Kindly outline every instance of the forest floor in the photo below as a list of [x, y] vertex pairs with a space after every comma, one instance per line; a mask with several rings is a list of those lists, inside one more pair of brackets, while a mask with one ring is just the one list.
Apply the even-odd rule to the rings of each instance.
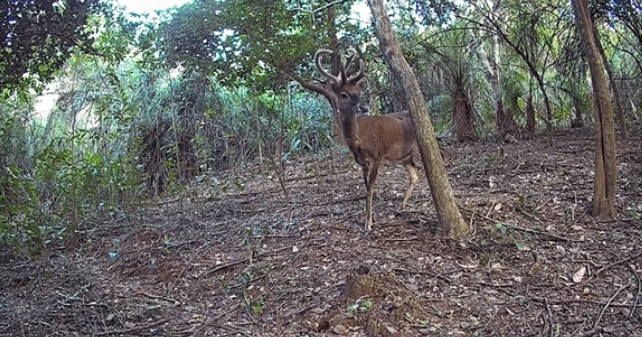
[[398, 209], [408, 180], [403, 167], [392, 165], [382, 168], [376, 187], [375, 222], [371, 234], [364, 231], [365, 192], [360, 171], [344, 148], [332, 155], [298, 158], [287, 163], [284, 184], [291, 200], [287, 201], [276, 176], [260, 173], [260, 166], [248, 167], [243, 174], [227, 173], [173, 197], [150, 203], [127, 217], [92, 222], [33, 261], [4, 252], [0, 254], [0, 336], [500, 336], [642, 336], [642, 278], [642, 139], [638, 136], [618, 143], [617, 222], [600, 224], [590, 215], [594, 161], [592, 129], [562, 131], [554, 136], [554, 146], [541, 137], [506, 145], [484, 140], [473, 144], [442, 145], [452, 185], [465, 216], [475, 231], [467, 242], [459, 243], [443, 235], [424, 174], [405, 212]]

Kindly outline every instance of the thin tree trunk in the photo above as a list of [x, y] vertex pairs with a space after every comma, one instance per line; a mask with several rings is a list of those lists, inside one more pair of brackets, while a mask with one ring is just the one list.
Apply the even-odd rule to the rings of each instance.
[[616, 84], [614, 80], [614, 72], [611, 63], [607, 58], [600, 40], [598, 34], [597, 29], [593, 24], [593, 33], [598, 51], [604, 63], [604, 65], [608, 75], [612, 94], [613, 94], [613, 99], [615, 114], [619, 120], [621, 133], [623, 138], [628, 138], [628, 129], [627, 122], [625, 118], [623, 108], [621, 103], [622, 101], [619, 89]]
[[464, 221], [457, 205], [440, 152], [432, 124], [430, 120], [429, 113], [417, 80], [403, 55], [399, 44], [392, 31], [390, 20], [384, 8], [383, 0], [367, 0], [372, 13], [375, 31], [385, 58], [391, 70], [400, 82], [413, 120], [416, 127], [418, 145], [421, 153], [427, 178], [429, 182], [438, 218], [444, 228], [444, 232], [449, 232], [456, 240], [462, 240], [471, 232], [468, 224]]
[[455, 89], [454, 100], [453, 121], [456, 139], [460, 142], [473, 141], [476, 139], [472, 121], [472, 116], [468, 99], [464, 90], [463, 85], [457, 84]]
[[532, 134], [535, 134], [536, 130], [535, 109], [534, 109], [532, 93], [529, 93], [529, 95], [527, 99], [526, 114], [526, 130]]
[[572, 0], [576, 18], [576, 23], [585, 47], [586, 57], [589, 64], [594, 95], [595, 132], [596, 144], [596, 161], [593, 204], [593, 215], [602, 221], [614, 221], [616, 216], [615, 201], [615, 188], [617, 177], [616, 152], [613, 111], [607, 83], [604, 73], [604, 65], [596, 44], [597, 36], [594, 35], [593, 23], [589, 12], [587, 0]]
[[512, 143], [517, 141], [515, 137], [519, 137], [519, 130], [517, 124], [514, 119], [512, 113], [506, 111], [504, 108], [503, 100], [499, 99], [497, 103], [496, 114], [496, 122], [498, 130], [499, 135], [507, 142]]
[[574, 109], [575, 110], [571, 121], [571, 127], [574, 128], [580, 128], [584, 126], [582, 114], [582, 109], [583, 111], [582, 105], [578, 97], [574, 95], [572, 96]]
[[405, 100], [403, 91], [402, 86], [399, 81], [391, 71], [388, 71], [388, 83], [391, 83], [391, 87], [390, 89], [391, 93], [391, 97], [392, 111], [399, 111], [408, 110], [407, 104]]

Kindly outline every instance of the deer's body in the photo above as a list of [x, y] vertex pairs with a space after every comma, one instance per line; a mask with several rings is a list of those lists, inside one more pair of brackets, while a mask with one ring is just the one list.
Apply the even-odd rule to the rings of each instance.
[[360, 99], [361, 93], [367, 87], [367, 80], [363, 75], [363, 61], [360, 61], [360, 69], [356, 75], [348, 77], [346, 73], [346, 69], [356, 54], [352, 51], [347, 62], [343, 64], [339, 76], [331, 75], [320, 66], [320, 56], [329, 54], [331, 51], [319, 50], [315, 56], [316, 65], [322, 75], [329, 79], [328, 85], [336, 100], [336, 106], [339, 114], [343, 136], [349, 149], [353, 154], [357, 163], [362, 167], [364, 179], [367, 191], [366, 219], [366, 230], [371, 231], [373, 222], [373, 204], [375, 183], [380, 165], [387, 162], [401, 162], [409, 173], [410, 179], [409, 185], [402, 202], [402, 209], [405, 207], [418, 181], [417, 171], [413, 159], [416, 146], [415, 130], [410, 114], [406, 111], [377, 116], [370, 116], [361, 114], [366, 110]]
[[[399, 162], [411, 156], [412, 156], [415, 142], [415, 131], [409, 113], [405, 112], [399, 112], [378, 116], [342, 114], [341, 118], [343, 134], [347, 144], [359, 164], [364, 165], [368, 160], [377, 159], [381, 159], [387, 162]], [[372, 146], [373, 143], [379, 144], [379, 146]]]

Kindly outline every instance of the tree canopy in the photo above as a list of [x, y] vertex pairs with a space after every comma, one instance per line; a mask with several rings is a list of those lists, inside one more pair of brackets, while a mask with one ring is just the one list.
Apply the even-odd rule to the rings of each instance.
[[46, 81], [52, 78], [54, 72], [62, 66], [74, 49], [89, 51], [93, 39], [91, 32], [85, 29], [88, 19], [97, 7], [99, 0], [69, 0], [65, 1], [51, 0], [10, 0], [0, 3], [0, 11], [3, 15], [0, 25], [0, 37], [2, 37], [2, 46], [0, 50], [0, 87], [6, 89], [17, 85], [33, 83], [37, 81]]

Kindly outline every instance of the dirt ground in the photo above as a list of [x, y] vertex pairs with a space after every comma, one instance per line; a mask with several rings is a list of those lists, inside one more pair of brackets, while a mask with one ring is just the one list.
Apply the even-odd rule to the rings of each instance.
[[285, 184], [290, 200], [286, 199], [276, 176], [261, 172], [258, 166], [209, 178], [180, 195], [149, 203], [141, 209], [126, 216], [91, 221], [72, 238], [47, 250], [40, 258], [32, 261], [4, 252], [0, 253], [0, 336], [516, 336], [642, 336], [642, 304], [640, 298], [642, 266], [642, 139], [638, 136], [618, 143], [617, 222], [599, 224], [590, 214], [594, 162], [592, 131], [587, 129], [556, 133], [553, 146], [543, 137], [508, 145], [490, 141], [442, 146], [454, 192], [475, 232], [466, 243], [456, 242], [443, 235], [424, 175], [406, 211], [398, 210], [408, 179], [402, 166], [383, 167], [377, 182], [373, 233], [364, 232], [365, 194], [361, 173], [345, 148], [323, 156], [298, 158], [286, 164]]

